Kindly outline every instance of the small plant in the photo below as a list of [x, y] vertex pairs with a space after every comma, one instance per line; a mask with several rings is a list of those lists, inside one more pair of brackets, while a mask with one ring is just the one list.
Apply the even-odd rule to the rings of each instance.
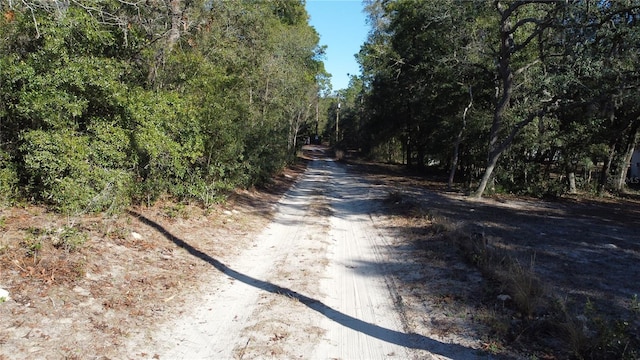
[[476, 319], [490, 328], [493, 334], [494, 334], [500, 338], [506, 338], [509, 334], [512, 324], [511, 325], [512, 318], [510, 314], [499, 310], [494, 308], [485, 308], [483, 309], [478, 309], [477, 313], [474, 316]]
[[432, 221], [436, 216], [435, 212], [431, 210], [428, 210], [421, 206], [417, 205], [410, 209], [409, 214], [412, 218], [422, 220]]
[[35, 257], [40, 250], [41, 250], [43, 245], [42, 238], [46, 231], [42, 229], [33, 227], [29, 227], [27, 230], [27, 234], [23, 240], [20, 243], [21, 246], [26, 249], [26, 256]]
[[165, 206], [163, 210], [164, 210], [165, 216], [172, 219], [181, 218], [188, 218], [188, 214], [186, 205], [181, 203], [180, 203], [169, 206]]
[[531, 317], [538, 308], [545, 303], [545, 290], [542, 283], [534, 273], [535, 256], [533, 257], [529, 266], [522, 266], [518, 260], [503, 250], [493, 238], [487, 236], [483, 233], [471, 233], [464, 231], [464, 227], [445, 218], [434, 218], [434, 230], [445, 233], [452, 242], [456, 244], [466, 259], [480, 270], [486, 277], [496, 281], [501, 292], [506, 291], [511, 297], [516, 308], [524, 315]]
[[104, 232], [104, 236], [113, 239], [126, 239], [130, 232], [128, 228], [122, 227], [108, 227]]
[[37, 254], [42, 248], [42, 242], [38, 239], [30, 239], [26, 241], [25, 240], [24, 246], [26, 247], [27, 251], [27, 256], [31, 256], [35, 257]]
[[452, 221], [447, 218], [441, 217], [434, 213], [429, 213], [428, 218], [432, 223], [432, 230], [437, 234], [441, 233], [454, 234], [459, 235], [462, 230], [462, 225], [460, 222], [456, 222]]
[[504, 347], [499, 341], [499, 340], [490, 339], [489, 341], [485, 342], [482, 344], [482, 348], [486, 351], [491, 353], [492, 354], [497, 354], [501, 353], [504, 349]]
[[535, 313], [539, 306], [544, 305], [545, 301], [544, 296], [546, 292], [541, 282], [534, 273], [535, 255], [528, 267], [523, 266], [515, 260], [511, 260], [507, 272], [503, 273], [503, 282], [506, 284], [516, 306], [522, 313], [530, 317]]
[[[587, 334], [589, 331], [588, 317], [584, 315], [575, 316], [569, 312], [566, 300], [557, 299], [553, 302], [556, 312], [553, 320], [550, 320], [553, 327], [559, 331], [559, 335], [570, 350], [573, 355], [578, 356], [585, 353], [589, 347], [590, 339]], [[589, 313], [592, 306], [589, 300], [585, 305], [585, 313]]]
[[61, 248], [67, 251], [71, 252], [77, 250], [79, 246], [85, 243], [88, 237], [86, 234], [71, 226], [66, 226], [58, 230], [57, 235], [53, 239], [53, 245], [57, 248]]

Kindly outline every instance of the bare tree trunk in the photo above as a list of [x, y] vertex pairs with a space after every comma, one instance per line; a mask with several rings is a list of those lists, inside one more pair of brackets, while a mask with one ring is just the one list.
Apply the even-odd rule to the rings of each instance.
[[181, 0], [170, 0], [169, 6], [171, 23], [171, 27], [168, 34], [167, 41], [166, 45], [167, 53], [171, 51], [179, 39], [181, 34], [180, 29], [182, 22], [182, 17]]
[[511, 32], [511, 23], [508, 16], [503, 15], [501, 20], [500, 29], [501, 40], [498, 67], [499, 76], [502, 81], [501, 86], [502, 93], [498, 101], [494, 110], [493, 119], [489, 137], [489, 148], [486, 168], [480, 183], [473, 197], [480, 198], [484, 193], [487, 185], [492, 175], [493, 171], [502, 152], [499, 148], [498, 141], [500, 132], [502, 128], [503, 115], [509, 104], [513, 89], [513, 73], [511, 67], [511, 47], [513, 43], [513, 36]]
[[[603, 195], [607, 187], [607, 185], [610, 179], [610, 173], [615, 155], [620, 141], [620, 137], [616, 137], [616, 138], [609, 146], [609, 150], [607, 158], [601, 170], [597, 190], [598, 195], [601, 196]], [[612, 101], [607, 106], [607, 116], [610, 122], [610, 123], [614, 123], [615, 117], [615, 107]]]
[[575, 172], [572, 170], [567, 172], [568, 189], [568, 193], [571, 194], [576, 194], [577, 192], [577, 188], [575, 178]]
[[[551, 105], [551, 99], [543, 101], [540, 109], [530, 113], [526, 118], [515, 124], [507, 137], [499, 141], [500, 134], [504, 132], [503, 127], [503, 115], [509, 106], [514, 88], [514, 75], [520, 74], [541, 61], [537, 59], [513, 72], [512, 67], [512, 55], [526, 47], [530, 41], [543, 32], [549, 24], [540, 24], [525, 40], [517, 44], [513, 35], [516, 29], [523, 24], [518, 21], [514, 28], [510, 19], [520, 7], [533, 3], [533, 1], [520, 1], [512, 2], [506, 7], [499, 1], [494, 1], [500, 16], [500, 48], [497, 61], [498, 77], [501, 81], [500, 87], [496, 92], [497, 102], [494, 111], [492, 125], [490, 130], [487, 163], [485, 170], [479, 185], [472, 197], [480, 198], [483, 194], [490, 179], [500, 156], [511, 144], [519, 132], [528, 124], [536, 118], [543, 116]], [[549, 2], [554, 6], [562, 5]]]
[[315, 136], [317, 137], [319, 136], [318, 132], [319, 124], [319, 100], [317, 97], [315, 100]]
[[297, 119], [291, 134], [292, 142], [291, 140], [292, 145], [289, 150], [291, 153], [295, 153], [297, 146], [297, 137], [299, 132], [300, 126], [299, 127], [300, 124], [299, 115]]
[[628, 170], [629, 165], [634, 149], [632, 146], [630, 150], [628, 146], [624, 155], [618, 167], [618, 170], [616, 174], [616, 178], [614, 184], [614, 190], [621, 192], [625, 189]]
[[153, 85], [156, 81], [158, 69], [164, 62], [166, 57], [174, 48], [181, 36], [182, 12], [181, 0], [169, 0], [168, 6], [169, 18], [171, 25], [167, 33], [166, 43], [157, 50], [154, 61], [151, 65], [147, 76], [147, 80], [150, 85]]
[[297, 142], [297, 138], [301, 128], [301, 125], [306, 122], [309, 117], [310, 109], [313, 104], [309, 104], [309, 105], [304, 111], [300, 110], [297, 113], [290, 123], [289, 138], [288, 145], [288, 149], [291, 153], [295, 154], [298, 145]]
[[618, 170], [616, 174], [616, 179], [614, 185], [614, 189], [618, 191], [623, 191], [625, 188], [628, 169], [637, 143], [638, 134], [640, 131], [640, 123], [636, 120], [633, 125], [628, 135], [625, 148], [623, 157], [618, 165]]
[[261, 122], [261, 126], [264, 126], [264, 124], [266, 117], [268, 104], [269, 88], [270, 82], [270, 78], [268, 77], [267, 76], [266, 83], [263, 98], [262, 115]]
[[487, 162], [487, 166], [478, 188], [472, 197], [480, 198], [485, 190], [488, 183], [491, 178], [493, 170], [494, 170], [499, 158], [506, 149], [511, 145], [515, 138], [525, 126], [532, 122], [535, 119], [544, 116], [548, 108], [544, 107], [544, 108], [530, 114], [514, 126], [509, 134], [501, 143], [494, 147], [489, 153]]
[[493, 171], [494, 170], [500, 155], [500, 153], [493, 152], [489, 154], [487, 162], [486, 168], [480, 183], [476, 191], [473, 195], [473, 197], [478, 198], [482, 197], [483, 194], [486, 189], [488, 183], [491, 178]]
[[617, 142], [612, 143], [609, 148], [609, 153], [601, 170], [598, 186], [598, 195], [601, 196], [603, 195], [606, 189], [606, 186], [609, 180], [609, 174], [613, 160], [616, 154]]
[[411, 140], [409, 136], [407, 136], [405, 148], [406, 152], [406, 164], [407, 168], [411, 168], [412, 166], [412, 153]]
[[468, 106], [464, 110], [462, 118], [462, 127], [457, 136], [455, 141], [453, 154], [451, 168], [449, 176], [447, 188], [450, 189], [452, 188], [457, 166], [459, 159], [459, 149], [467, 123], [466, 118], [467, 114], [473, 103], [472, 87], [470, 85], [469, 92], [470, 100]]

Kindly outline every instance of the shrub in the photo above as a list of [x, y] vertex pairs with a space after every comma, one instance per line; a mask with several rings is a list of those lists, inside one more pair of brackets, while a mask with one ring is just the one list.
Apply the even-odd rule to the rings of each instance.
[[11, 161], [8, 154], [0, 150], [0, 205], [11, 203], [18, 195], [18, 187], [19, 181], [17, 171], [17, 167], [15, 163]]
[[90, 148], [90, 140], [88, 136], [84, 136], [72, 131], [65, 130], [59, 131], [50, 131], [34, 130], [26, 133], [23, 138], [24, 166], [32, 193], [37, 195], [39, 199], [50, 205], [55, 209], [64, 213], [72, 213], [91, 212], [107, 210], [113, 211], [129, 204], [129, 193], [131, 185], [131, 175], [124, 170], [116, 169], [110, 169], [103, 164], [92, 162], [93, 156], [98, 150]]
[[87, 241], [88, 237], [87, 235], [76, 228], [71, 226], [64, 226], [58, 230], [56, 234], [54, 234], [52, 241], [54, 247], [63, 249], [71, 252], [76, 250], [83, 244]]
[[135, 163], [135, 171], [137, 178], [136, 186], [134, 195], [138, 201], [145, 200], [155, 200], [165, 193], [176, 195], [181, 192], [181, 188], [185, 182], [191, 180], [188, 176], [195, 165], [203, 156], [203, 143], [198, 124], [187, 100], [181, 98], [175, 94], [160, 92], [156, 94], [138, 89], [132, 97], [129, 106], [129, 110], [136, 125], [131, 137], [131, 147]]

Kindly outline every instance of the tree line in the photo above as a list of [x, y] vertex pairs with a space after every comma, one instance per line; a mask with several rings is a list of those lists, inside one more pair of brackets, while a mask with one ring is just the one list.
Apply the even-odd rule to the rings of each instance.
[[343, 103], [340, 113], [343, 145], [361, 148], [370, 155], [416, 167], [435, 167], [448, 177], [449, 186], [460, 184], [476, 196], [482, 196], [487, 189], [525, 194], [550, 195], [581, 191], [599, 192], [623, 190], [640, 126], [640, 61], [640, 2], [636, 0], [550, 0], [468, 1], [446, 0], [367, 0], [366, 6], [372, 30], [358, 56], [363, 74], [353, 78], [349, 89], [340, 92], [335, 100]]
[[117, 210], [132, 203], [151, 203], [165, 195], [211, 204], [232, 187], [260, 184], [291, 161], [302, 140], [324, 130], [324, 139], [332, 139], [341, 146], [359, 148], [371, 156], [420, 168], [435, 168], [447, 176], [449, 187], [462, 186], [478, 197], [491, 190], [535, 195], [624, 190], [630, 160], [640, 131], [639, 50], [640, 1], [564, 0], [459, 1], [455, 0], [365, 0], [371, 31], [357, 56], [363, 73], [352, 76], [349, 87], [331, 95], [318, 35], [310, 25], [302, 0], [240, 1], [194, 0], [24, 0], [0, 2], [0, 201], [6, 203], [25, 201], [42, 203], [62, 212]]
[[152, 203], [164, 195], [211, 204], [233, 187], [254, 185], [265, 181], [291, 161], [302, 136], [309, 134], [320, 91], [328, 85], [318, 34], [308, 23], [303, 1], [129, 0], [23, 0], [0, 2], [0, 180], [0, 200], [5, 203], [25, 201], [41, 203], [61, 212], [113, 211], [133, 203]]

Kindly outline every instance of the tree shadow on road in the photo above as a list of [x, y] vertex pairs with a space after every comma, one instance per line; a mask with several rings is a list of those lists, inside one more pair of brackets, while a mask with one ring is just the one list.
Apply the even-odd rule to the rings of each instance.
[[234, 279], [261, 290], [271, 293], [289, 297], [296, 300], [341, 325], [380, 340], [408, 348], [428, 351], [435, 354], [457, 359], [485, 357], [492, 356], [484, 351], [468, 348], [457, 344], [444, 343], [413, 332], [408, 334], [369, 323], [336, 310], [318, 300], [299, 293], [291, 289], [257, 279], [234, 270], [207, 254], [195, 248], [183, 240], [173, 235], [161, 225], [136, 212], [129, 210], [130, 214], [137, 217], [140, 221], [155, 229], [179, 247], [184, 249], [192, 255], [209, 264], [219, 271]]

